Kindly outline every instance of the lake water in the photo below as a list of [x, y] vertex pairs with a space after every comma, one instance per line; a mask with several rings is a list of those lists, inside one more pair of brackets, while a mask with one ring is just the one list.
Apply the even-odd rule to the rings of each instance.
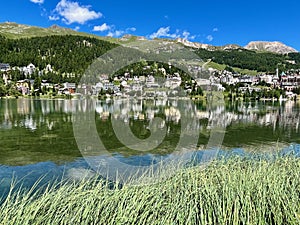
[[[92, 171], [94, 163], [98, 163], [98, 170], [104, 160], [106, 164], [117, 161], [130, 166], [147, 166], [175, 156], [181, 151], [201, 154], [207, 150], [216, 151], [214, 147], [226, 151], [233, 150], [239, 152], [259, 151], [270, 152], [285, 150], [289, 148], [299, 149], [300, 139], [299, 133], [300, 111], [300, 106], [298, 102], [267, 102], [245, 103], [241, 102], [211, 105], [201, 102], [193, 102], [185, 100], [150, 100], [96, 100], [91, 108], [85, 101], [75, 99], [71, 100], [11, 99], [1, 99], [0, 104], [0, 183], [1, 188], [7, 188], [13, 178], [25, 184], [30, 185], [40, 177], [45, 176], [45, 180], [64, 176], [79, 180], [83, 175]], [[97, 148], [98, 144], [89, 143], [96, 139], [101, 142], [102, 149]], [[93, 120], [85, 121], [88, 111], [92, 116]]]

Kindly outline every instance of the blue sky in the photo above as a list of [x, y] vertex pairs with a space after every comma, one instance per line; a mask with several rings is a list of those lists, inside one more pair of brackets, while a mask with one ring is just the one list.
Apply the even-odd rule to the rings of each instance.
[[140, 1], [134, 0], [122, 1], [94, 0], [10, 0], [0, 7], [0, 22], [13, 22], [44, 27], [48, 27], [54, 24], [102, 36], [108, 36], [120, 37], [126, 33], [150, 38], [159, 37], [175, 38], [180, 37], [193, 41], [215, 45], [236, 44], [244, 46], [250, 41], [256, 40], [273, 41], [280, 41], [300, 51], [300, 1], [284, 1], [254, 0], [250, 1], [224, 0], [205, 1], [197, 0], [176, 1], [164, 0]]

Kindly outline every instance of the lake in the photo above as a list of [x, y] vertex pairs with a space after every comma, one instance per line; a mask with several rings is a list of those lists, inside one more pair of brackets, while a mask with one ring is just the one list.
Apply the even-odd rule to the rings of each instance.
[[272, 152], [299, 148], [300, 140], [299, 134], [300, 110], [300, 102], [238, 102], [222, 104], [209, 105], [204, 102], [172, 99], [136, 99], [94, 100], [90, 106], [86, 101], [73, 99], [69, 100], [58, 99], [50, 100], [19, 98], [21, 99], [0, 99], [0, 186], [6, 190], [13, 179], [25, 185], [31, 185], [42, 176], [47, 180], [64, 176], [75, 180], [103, 168], [107, 171], [109, 165], [113, 168], [116, 164], [119, 170], [124, 168], [119, 165], [133, 167], [145, 167], [162, 161], [176, 158], [179, 154], [190, 157], [196, 154], [200, 155], [207, 150], [214, 152], [233, 151], [245, 153], [254, 151], [261, 152]]

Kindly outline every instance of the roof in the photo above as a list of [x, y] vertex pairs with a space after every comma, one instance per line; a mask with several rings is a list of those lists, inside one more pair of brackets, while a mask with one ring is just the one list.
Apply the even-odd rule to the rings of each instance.
[[1, 63], [0, 64], [0, 69], [2, 70], [6, 70], [10, 69], [10, 65], [9, 64]]

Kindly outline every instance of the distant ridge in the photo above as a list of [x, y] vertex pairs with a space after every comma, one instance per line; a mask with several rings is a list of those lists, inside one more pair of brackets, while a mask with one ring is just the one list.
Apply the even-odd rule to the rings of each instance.
[[182, 38], [179, 38], [175, 40], [177, 41], [175, 42], [180, 43], [188, 47], [200, 49], [204, 49], [213, 51], [216, 50], [225, 50], [242, 49], [253, 50], [261, 52], [270, 52], [274, 53], [281, 54], [293, 53], [298, 52], [297, 50], [280, 42], [276, 41], [275, 42], [261, 41], [253, 41], [244, 47], [240, 46], [236, 44], [229, 44], [222, 46], [216, 46], [194, 42], [191, 42], [187, 40]]
[[102, 40], [106, 40], [115, 43], [119, 40], [115, 38], [98, 36], [93, 34], [81, 32], [76, 31], [69, 28], [62, 27], [54, 24], [48, 28], [44, 28], [40, 27], [21, 24], [18, 24], [14, 22], [3, 22], [5, 23], [0, 23], [0, 34], [9, 38], [16, 39], [21, 38], [40, 37], [54, 35], [76, 35], [80, 36], [93, 37]]
[[295, 52], [298, 52], [295, 49], [286, 45], [281, 42], [276, 41], [272, 42], [262, 41], [253, 41], [249, 43], [244, 47], [249, 50], [264, 51], [271, 52], [275, 53], [284, 54]]
[[53, 25], [48, 28], [48, 29], [53, 30], [58, 30], [69, 31], [73, 33], [77, 31], [75, 31], [69, 28], [65, 28], [55, 24], [53, 24]]
[[26, 25], [14, 23], [15, 22], [6, 22], [0, 24], [0, 34], [7, 36], [10, 38], [34, 37], [37, 36], [53, 35], [60, 34], [76, 34], [77, 32], [71, 29], [67, 28], [63, 28], [56, 25], [54, 25], [48, 28], [44, 28]]
[[[40, 37], [52, 35], [75, 35], [93, 37], [98, 39], [120, 44], [139, 40], [147, 40], [147, 38], [140, 36], [136, 36], [129, 34], [125, 34], [123, 37], [117, 38], [102, 36], [95, 35], [90, 33], [79, 32], [71, 29], [62, 27], [55, 24], [48, 28], [19, 24], [12, 22], [5, 22], [0, 24], [0, 34], [13, 39], [19, 38]], [[187, 47], [198, 49], [205, 49], [210, 51], [221, 50], [245, 49], [258, 51], [261, 52], [270, 52], [274, 53], [283, 54], [294, 52], [299, 52], [293, 48], [286, 45], [281, 42], [276, 41], [272, 42], [264, 41], [252, 41], [244, 47], [234, 44], [229, 44], [222, 46], [215, 46], [208, 44], [193, 42], [183, 38], [179, 38], [175, 40], [169, 39], [161, 39], [163, 40], [178, 43], [183, 45]]]
[[183, 38], [179, 38], [175, 40], [177, 41], [175, 42], [180, 43], [188, 47], [194, 48], [198, 48], [199, 50], [199, 48], [204, 49], [213, 50], [214, 48], [214, 46], [208, 44], [204, 44], [195, 42], [191, 42]]

